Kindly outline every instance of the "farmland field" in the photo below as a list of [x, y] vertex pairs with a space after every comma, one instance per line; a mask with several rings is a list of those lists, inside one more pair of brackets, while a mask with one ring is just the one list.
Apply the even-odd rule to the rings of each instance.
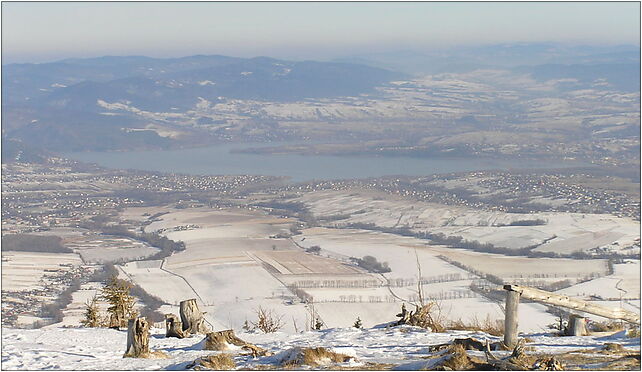
[[71, 267], [80, 265], [82, 262], [78, 254], [68, 253], [17, 252], [15, 251], [2, 251], [2, 291], [15, 291], [37, 287], [39, 287], [41, 281], [47, 273], [58, 271], [67, 271]]
[[[471, 284], [482, 279], [480, 275], [491, 274], [507, 280], [536, 280], [542, 283], [550, 283], [568, 279], [572, 283], [593, 278], [568, 290], [581, 290], [583, 285], [599, 280], [612, 281], [629, 278], [619, 284], [635, 292], [629, 266], [616, 265], [616, 275], [607, 278], [607, 259], [577, 260], [562, 258], [533, 258], [483, 253], [437, 245], [428, 245], [426, 240], [375, 231], [344, 228], [312, 227], [288, 238], [289, 228], [297, 221], [291, 218], [275, 217], [259, 211], [239, 208], [217, 209], [200, 207], [189, 209], [162, 209], [163, 213], [146, 226], [146, 231], [157, 231], [171, 239], [185, 241], [186, 249], [161, 261], [130, 263], [119, 268], [127, 277], [174, 307], [182, 300], [193, 297], [207, 311], [206, 318], [211, 326], [239, 328], [245, 321], [253, 320], [259, 307], [273, 311], [284, 319], [284, 330], [290, 332], [311, 325], [315, 313], [326, 327], [347, 327], [359, 316], [366, 326], [380, 324], [394, 320], [402, 302], [413, 304], [418, 301], [417, 281], [421, 272], [423, 298], [439, 302], [445, 316], [451, 320], [480, 321], [501, 319], [502, 313], [498, 304], [471, 290]], [[417, 213], [415, 218], [438, 215], [458, 222], [440, 229], [477, 238], [500, 231], [493, 239], [522, 239], [524, 245], [551, 237], [554, 225], [492, 227], [499, 221], [511, 221], [500, 215], [457, 217], [464, 209], [454, 208], [450, 218], [443, 208], [434, 211], [424, 210]], [[522, 328], [537, 332], [555, 319], [541, 304], [523, 304], [520, 316]], [[352, 259], [371, 256], [391, 270], [383, 273], [369, 272]], [[337, 201], [323, 204], [323, 208], [330, 208], [332, 213], [341, 213], [349, 201], [336, 195]], [[560, 229], [562, 236], [572, 236], [568, 226]], [[484, 218], [490, 226], [464, 226], [473, 223], [478, 224]], [[316, 255], [304, 251], [315, 246], [321, 247]], [[368, 213], [356, 213], [356, 218], [364, 219]], [[396, 215], [396, 220], [401, 223], [406, 220]], [[401, 205], [398, 210], [413, 210]]]

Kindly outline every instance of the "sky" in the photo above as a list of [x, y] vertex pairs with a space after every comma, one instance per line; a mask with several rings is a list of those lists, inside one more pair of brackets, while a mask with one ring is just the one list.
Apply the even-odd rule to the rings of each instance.
[[107, 55], [143, 55], [155, 57], [174, 57], [198, 54], [218, 54], [243, 57], [264, 56], [293, 59], [328, 59], [359, 54], [376, 53], [398, 50], [421, 50], [456, 46], [520, 42], [560, 42], [578, 44], [640, 44], [640, 2], [521, 2], [499, 3], [477, 2], [380, 2], [376, 3], [342, 2], [218, 2], [2, 2], [2, 63], [43, 62], [72, 57], [91, 57]]

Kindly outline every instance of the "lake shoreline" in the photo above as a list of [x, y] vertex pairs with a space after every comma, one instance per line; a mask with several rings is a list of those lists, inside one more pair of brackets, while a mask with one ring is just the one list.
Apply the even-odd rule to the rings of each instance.
[[593, 165], [577, 161], [562, 162], [557, 160], [512, 159], [457, 157], [422, 157], [403, 155], [366, 154], [362, 155], [294, 154], [263, 154], [245, 152], [249, 148], [271, 147], [275, 143], [236, 143], [221, 145], [173, 150], [133, 151], [123, 152], [77, 152], [62, 154], [67, 158], [77, 161], [97, 164], [103, 167], [114, 169], [127, 169], [196, 175], [257, 175], [289, 177], [292, 183], [315, 180], [358, 179], [388, 176], [426, 176], [436, 174], [491, 170], [560, 169], [593, 167]]

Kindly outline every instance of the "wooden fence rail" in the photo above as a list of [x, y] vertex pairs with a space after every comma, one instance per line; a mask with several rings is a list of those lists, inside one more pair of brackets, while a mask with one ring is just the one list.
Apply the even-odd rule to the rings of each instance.
[[507, 292], [506, 303], [505, 321], [504, 344], [510, 347], [515, 345], [517, 341], [518, 328], [517, 321], [517, 310], [520, 297], [549, 305], [566, 308], [591, 314], [611, 319], [623, 320], [630, 323], [640, 325], [640, 316], [636, 313], [619, 308], [612, 308], [596, 305], [589, 302], [553, 293], [530, 287], [508, 284], [503, 287]]

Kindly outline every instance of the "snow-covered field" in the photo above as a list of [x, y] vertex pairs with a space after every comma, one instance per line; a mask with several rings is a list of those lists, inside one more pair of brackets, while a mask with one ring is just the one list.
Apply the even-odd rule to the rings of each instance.
[[[290, 239], [276, 238], [277, 234], [287, 232], [293, 221], [243, 209], [225, 209], [195, 208], [168, 211], [146, 227], [146, 231], [160, 231], [172, 239], [185, 241], [187, 249], [162, 261], [129, 263], [120, 267], [121, 272], [152, 294], [173, 305], [167, 309], [177, 313], [176, 307], [180, 301], [194, 297], [204, 309], [208, 323], [221, 327], [240, 328], [246, 320], [254, 321], [258, 307], [268, 308], [283, 317], [284, 331], [294, 332], [295, 328], [304, 329], [312, 322], [312, 308], [302, 303], [288, 287], [295, 286], [314, 299], [314, 311], [328, 327], [344, 327], [352, 325], [358, 316], [367, 325], [375, 325], [394, 320], [402, 302], [414, 303], [417, 299], [418, 260], [424, 284], [422, 288], [425, 297], [441, 302], [445, 319], [470, 321], [502, 318], [500, 307], [471, 290], [469, 285], [480, 277], [437, 257], [442, 255], [476, 270], [509, 279], [534, 279], [551, 282], [569, 279], [573, 282], [588, 277], [605, 275], [608, 267], [606, 260], [583, 260], [561, 259], [539, 259], [481, 253], [438, 246], [428, 246], [424, 240], [364, 230], [350, 229], [310, 228]], [[539, 304], [523, 304], [520, 315], [521, 325], [526, 331], [540, 331], [556, 320]], [[350, 257], [362, 257], [368, 255], [389, 265], [391, 272], [382, 274], [369, 273], [355, 266]], [[625, 281], [633, 292], [635, 275], [628, 270]], [[303, 249], [317, 245], [321, 247], [320, 255], [305, 253]], [[498, 219], [485, 216], [488, 223], [496, 223]], [[421, 211], [420, 215], [433, 214], [437, 211]]]
[[[202, 350], [203, 335], [184, 339], [164, 338], [164, 329], [152, 328], [149, 344], [150, 350], [164, 352], [168, 358], [158, 359], [123, 358], [127, 338], [125, 330], [48, 327], [36, 330], [2, 328], [2, 370], [34, 370], [55, 369], [78, 370], [156, 370], [161, 369], [184, 370], [188, 363], [199, 357], [218, 353]], [[284, 351], [294, 347], [324, 347], [353, 357], [354, 359], [338, 366], [357, 368], [368, 363], [388, 363], [400, 370], [420, 369], [428, 363], [427, 359], [436, 355], [428, 347], [449, 342], [456, 338], [472, 337], [481, 340], [497, 341], [498, 338], [483, 333], [456, 331], [445, 333], [430, 333], [418, 328], [404, 327], [369, 329], [339, 328], [293, 334], [281, 333], [264, 334], [236, 332], [241, 339], [273, 352], [276, 356], [255, 358], [244, 356], [232, 351], [237, 368], [263, 368], [280, 369], [278, 363]], [[593, 350], [607, 343], [616, 342], [631, 350], [640, 351], [640, 338], [627, 338], [622, 333], [609, 336], [553, 337], [540, 334], [527, 334], [530, 340], [528, 354], [576, 352]], [[483, 359], [483, 353], [478, 351], [468, 352]], [[506, 356], [507, 352], [498, 352], [497, 356]]]
[[614, 264], [614, 274], [577, 284], [559, 291], [566, 295], [578, 297], [599, 297], [603, 299], [640, 299], [640, 260], [627, 260], [627, 263], [619, 264]]
[[66, 242], [65, 246], [80, 254], [84, 262], [89, 263], [99, 263], [112, 262], [122, 260], [132, 260], [143, 259], [158, 252], [158, 249], [132, 239], [120, 237], [99, 235], [88, 235]]
[[[256, 312], [260, 306], [283, 316], [284, 330], [294, 332], [294, 322], [303, 326], [311, 317], [306, 307], [286, 288], [285, 284], [265, 269], [265, 262], [257, 256], [267, 253], [271, 254], [293, 252], [302, 252], [290, 240], [273, 238], [276, 234], [288, 232], [292, 221], [246, 210], [221, 210], [206, 208], [171, 210], [146, 227], [146, 231], [162, 231], [169, 239], [185, 241], [186, 251], [177, 253], [162, 261], [129, 263], [119, 268], [131, 280], [143, 287], [146, 291], [172, 305], [177, 305], [183, 300], [195, 298], [206, 313], [205, 317], [210, 324], [221, 327], [240, 328], [246, 320], [251, 321], [256, 320]], [[179, 230], [180, 226], [192, 226], [186, 230]], [[173, 312], [178, 313], [176, 307]]]
[[82, 262], [79, 256], [73, 253], [55, 253], [33, 252], [2, 251], [2, 291], [14, 291], [27, 290], [40, 287], [42, 278], [49, 272], [62, 272], [70, 270], [71, 266], [79, 266]]
[[[94, 282], [83, 284], [79, 290], [72, 293], [72, 301], [63, 311], [63, 318], [62, 322], [53, 325], [54, 328], [63, 327], [78, 327], [85, 318], [86, 306], [94, 297], [98, 297], [101, 294], [100, 289], [104, 286], [100, 283]], [[106, 313], [106, 310], [109, 305], [105, 302], [98, 299], [96, 303], [101, 312]]]
[[[448, 236], [460, 236], [467, 240], [489, 243], [499, 247], [517, 249], [542, 244], [535, 250], [567, 254], [579, 251], [589, 251], [596, 248], [605, 248], [615, 252], [625, 250], [640, 239], [640, 222], [630, 218], [599, 214], [560, 213], [554, 212], [527, 214], [492, 211], [481, 211], [471, 208], [422, 202], [373, 192], [318, 191], [307, 193], [295, 200], [305, 203], [317, 217], [344, 215], [350, 215], [349, 218], [334, 222], [338, 225], [353, 223], [368, 223], [383, 227], [409, 227], [416, 232], [429, 231], [433, 233], [442, 233]], [[546, 224], [533, 226], [507, 226], [514, 222], [541, 218]]]
[[437, 252], [453, 260], [480, 271], [498, 276], [505, 279], [527, 279], [557, 281], [567, 279], [581, 279], [595, 275], [606, 275], [608, 268], [606, 259], [579, 260], [556, 258], [533, 258], [518, 256], [506, 256], [498, 254], [480, 253], [467, 250], [437, 247], [429, 247], [432, 251]]

